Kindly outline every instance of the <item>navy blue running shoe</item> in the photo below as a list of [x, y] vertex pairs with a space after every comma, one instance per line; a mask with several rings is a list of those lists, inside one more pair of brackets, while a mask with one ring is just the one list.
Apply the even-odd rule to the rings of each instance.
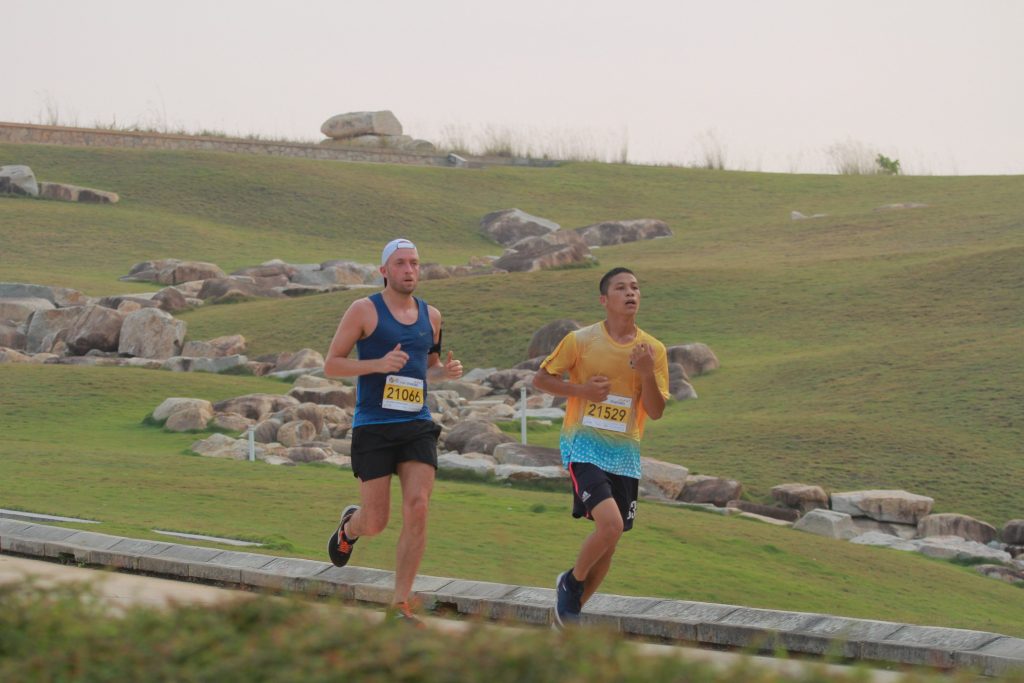
[[578, 624], [581, 607], [581, 600], [583, 592], [583, 584], [573, 577], [571, 568], [558, 576], [556, 580], [556, 604], [554, 612], [554, 627], [559, 630], [570, 624]]

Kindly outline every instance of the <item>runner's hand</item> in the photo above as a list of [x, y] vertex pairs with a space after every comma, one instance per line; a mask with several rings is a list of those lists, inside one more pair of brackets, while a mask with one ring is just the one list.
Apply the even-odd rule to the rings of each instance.
[[379, 373], [389, 373], [398, 371], [405, 366], [409, 358], [408, 354], [401, 350], [401, 344], [397, 344], [395, 348], [387, 354], [378, 360]]
[[602, 402], [608, 397], [610, 390], [610, 380], [605, 376], [601, 375], [597, 375], [590, 378], [582, 385], [583, 389], [583, 396], [589, 400], [596, 402]]
[[649, 374], [654, 372], [654, 355], [652, 347], [648, 344], [642, 343], [634, 346], [631, 352], [630, 359], [630, 366], [637, 372], [643, 374]]
[[459, 379], [463, 373], [463, 368], [460, 360], [453, 360], [453, 352], [449, 350], [446, 361], [443, 366], [446, 379]]

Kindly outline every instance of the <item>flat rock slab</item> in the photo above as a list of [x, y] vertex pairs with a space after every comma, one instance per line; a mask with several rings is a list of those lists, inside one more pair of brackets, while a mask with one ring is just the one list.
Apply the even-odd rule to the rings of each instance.
[[507, 584], [454, 579], [444, 586], [423, 595], [425, 607], [434, 608], [441, 605], [454, 605], [459, 613], [475, 615], [482, 615], [488, 612], [493, 601], [502, 600], [519, 587]]

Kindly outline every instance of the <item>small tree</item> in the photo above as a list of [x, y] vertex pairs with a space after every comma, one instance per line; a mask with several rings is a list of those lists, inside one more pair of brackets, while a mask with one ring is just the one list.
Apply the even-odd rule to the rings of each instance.
[[882, 154], [878, 154], [876, 158], [876, 163], [881, 174], [894, 175], [898, 175], [901, 173], [900, 162], [898, 159], [891, 159]]

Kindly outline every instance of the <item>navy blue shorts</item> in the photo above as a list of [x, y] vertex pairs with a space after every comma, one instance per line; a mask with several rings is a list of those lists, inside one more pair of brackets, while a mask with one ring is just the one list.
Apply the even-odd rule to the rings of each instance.
[[437, 468], [437, 441], [442, 428], [431, 420], [414, 420], [402, 422], [361, 425], [352, 429], [351, 464], [354, 475], [363, 482], [395, 474], [399, 463], [407, 461], [420, 461]]
[[573, 488], [573, 517], [592, 519], [591, 511], [600, 503], [609, 498], [614, 498], [623, 520], [623, 530], [627, 531], [632, 528], [637, 508], [639, 479], [607, 472], [594, 464], [573, 462], [568, 465]]

